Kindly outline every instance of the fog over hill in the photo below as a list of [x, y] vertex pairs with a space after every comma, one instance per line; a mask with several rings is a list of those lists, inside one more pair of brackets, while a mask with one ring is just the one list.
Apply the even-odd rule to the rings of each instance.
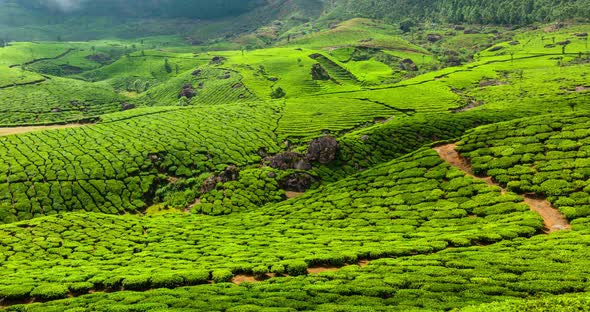
[[[519, 25], [560, 20], [587, 20], [590, 16], [590, 0], [573, 0], [569, 1], [553, 0], [502, 0], [498, 1], [448, 0], [419, 1], [399, 0], [204, 0], [104, 0], [100, 1], [82, 0], [0, 0], [0, 39], [17, 40], [84, 40], [106, 38], [134, 38], [153, 35], [180, 35], [205, 39], [231, 36], [251, 32], [277, 21], [287, 22], [292, 27], [302, 23], [320, 21], [324, 26], [335, 21], [341, 21], [355, 17], [364, 17], [387, 20], [392, 23], [412, 25], [417, 22], [490, 24], [503, 25]], [[288, 31], [284, 26], [279, 32]]]

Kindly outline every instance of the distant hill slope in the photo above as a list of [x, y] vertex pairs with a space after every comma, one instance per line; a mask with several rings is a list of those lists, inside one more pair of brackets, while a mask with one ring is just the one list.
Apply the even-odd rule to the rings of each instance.
[[590, 0], [573, 0], [569, 1], [551, 0], [502, 0], [498, 1], [450, 0], [417, 1], [399, 0], [231, 0], [205, 1], [173, 0], [129, 1], [107, 0], [103, 1], [75, 0], [0, 0], [0, 41], [61, 40], [73, 41], [110, 38], [136, 38], [149, 36], [174, 34], [189, 37], [198, 42], [215, 38], [228, 38], [255, 33], [266, 26], [283, 25], [278, 29], [271, 27], [280, 36], [296, 26], [309, 22], [317, 22], [323, 29], [335, 20], [341, 21], [356, 17], [381, 19], [411, 27], [415, 22], [515, 25], [576, 19], [587, 20], [590, 16]]
[[174, 0], [128, 1], [110, 0], [100, 1], [78, 0], [0, 0], [0, 43], [5, 41], [58, 40], [73, 41], [112, 38], [133, 38], [171, 34], [187, 36], [192, 38], [207, 39], [232, 36], [253, 31], [276, 20], [283, 20], [295, 23], [300, 23], [318, 18], [324, 9], [324, 0], [226, 0], [206, 1]]
[[556, 0], [455, 0], [377, 0], [340, 0], [338, 4], [337, 14], [344, 14], [350, 16], [360, 16], [398, 21], [410, 18], [419, 20], [458, 23], [493, 24], [527, 24], [533, 22], [546, 22], [563, 19], [581, 18], [586, 19], [590, 17], [590, 0], [572, 0], [568, 1]]

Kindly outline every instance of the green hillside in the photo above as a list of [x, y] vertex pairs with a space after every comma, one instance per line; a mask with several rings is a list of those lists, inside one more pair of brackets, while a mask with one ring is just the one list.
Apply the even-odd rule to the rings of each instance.
[[0, 0], [0, 275], [0, 310], [11, 311], [512, 311], [585, 311], [589, 299], [590, 189], [590, 58], [587, 1], [340, 1], [305, 0], [100, 2]]

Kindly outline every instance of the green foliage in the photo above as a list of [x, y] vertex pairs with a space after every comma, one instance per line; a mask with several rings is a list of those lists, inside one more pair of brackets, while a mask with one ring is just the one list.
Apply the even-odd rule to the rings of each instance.
[[560, 19], [587, 18], [588, 1], [582, 0], [563, 2], [555, 0], [529, 1], [484, 1], [474, 2], [469, 0], [451, 1], [444, 0], [428, 1], [374, 1], [362, 0], [358, 1], [346, 0], [343, 4], [349, 12], [357, 15], [394, 20], [400, 20], [409, 16], [424, 20], [433, 20], [454, 23], [485, 24], [525, 24], [535, 22], [546, 22]]
[[585, 246], [590, 242], [590, 236], [587, 231], [576, 231], [549, 236], [542, 235], [528, 239], [517, 239], [487, 246], [455, 248], [428, 255], [411, 255], [390, 259], [375, 260], [363, 269], [353, 264], [324, 276], [311, 275], [277, 279], [240, 286], [217, 284], [171, 289], [158, 289], [141, 292], [97, 293], [85, 296], [40, 304], [10, 307], [7, 311], [62, 311], [68, 309], [87, 309], [95, 311], [113, 311], [115, 307], [137, 310], [147, 306], [166, 305], [168, 309], [185, 309], [195, 311], [208, 311], [221, 308], [238, 310], [250, 307], [255, 310], [281, 311], [318, 309], [323, 310], [349, 311], [384, 310], [390, 311], [463, 309], [467, 311], [556, 311], [585, 310], [588, 304], [588, 293], [584, 292], [588, 285], [586, 278], [590, 267]]
[[286, 95], [285, 91], [280, 87], [275, 88], [277, 89], [273, 89], [270, 95], [271, 98], [274, 99], [279, 99], [285, 97]]
[[153, 275], [151, 278], [151, 284], [153, 288], [174, 288], [184, 284], [184, 279], [180, 276], [176, 274], [159, 274], [157, 275]]
[[237, 181], [231, 181], [219, 185], [213, 190], [200, 196], [200, 203], [194, 206], [193, 212], [198, 213], [212, 215], [220, 215], [243, 211], [252, 211], [267, 204], [283, 201], [285, 197], [285, 193], [279, 186], [279, 181], [291, 172], [278, 172], [265, 167], [261, 169], [249, 169], [241, 171]]
[[150, 284], [150, 276], [148, 275], [133, 275], [135, 276], [130, 276], [123, 279], [122, 286], [127, 290], [143, 290], [149, 288]]
[[268, 266], [264, 265], [262, 265], [260, 266], [254, 267], [252, 270], [253, 275], [258, 278], [264, 277], [268, 272], [269, 274], [269, 270]]
[[65, 298], [69, 291], [68, 287], [64, 285], [54, 284], [41, 284], [31, 291], [30, 296], [39, 298], [43, 300], [53, 300], [58, 299]]
[[307, 270], [308, 266], [304, 261], [300, 261], [295, 260], [288, 262], [286, 264], [286, 270], [289, 275], [294, 276], [303, 275], [307, 274]]
[[30, 294], [34, 287], [35, 286], [27, 285], [13, 285], [9, 286], [4, 286], [0, 288], [0, 297], [3, 298], [10, 300], [22, 300], [30, 297]]
[[230, 282], [234, 275], [233, 274], [230, 270], [215, 270], [217, 271], [213, 271], [212, 275], [213, 281], [215, 281], [217, 283], [221, 283]]
[[[94, 126], [28, 134], [17, 136], [0, 137], [0, 155], [13, 154], [12, 160], [1, 165], [0, 188], [7, 188], [12, 191], [1, 192], [0, 201], [12, 207], [4, 220], [25, 219], [61, 211], [91, 211], [115, 214], [126, 211], [135, 212], [145, 209], [148, 203], [155, 200], [155, 192], [161, 185], [172, 184], [166, 177], [186, 178], [217, 170], [218, 165], [225, 167], [229, 163], [240, 165], [260, 161], [261, 157], [257, 153], [260, 148], [272, 151], [277, 149], [272, 132], [275, 122], [270, 119], [273, 115], [272, 108], [267, 106], [246, 108], [235, 106], [232, 114], [230, 106], [214, 108], [166, 110], [137, 110], [129, 117], [125, 114], [112, 116], [113, 121]], [[181, 187], [182, 198], [166, 197], [169, 201], [190, 202], [195, 200], [195, 194], [192, 190]], [[210, 148], [215, 140], [222, 140], [226, 143], [225, 148]], [[22, 148], [34, 148], [35, 152], [20, 152]], [[186, 187], [192, 187], [189, 180]]]
[[[97, 213], [74, 213], [44, 217], [0, 226], [0, 252], [5, 259], [0, 269], [3, 279], [0, 286], [21, 285], [62, 285], [66, 275], [73, 283], [90, 282], [97, 289], [145, 289], [151, 287], [174, 287], [206, 283], [211, 272], [213, 281], [227, 282], [236, 274], [262, 274], [266, 266], [274, 274], [305, 275], [309, 265], [338, 265], [351, 264], [363, 258], [401, 257], [438, 252], [450, 246], [466, 246], [491, 243], [532, 236], [543, 227], [541, 218], [521, 204], [523, 198], [513, 195], [501, 195], [500, 190], [466, 176], [441, 160], [434, 150], [423, 149], [404, 157], [375, 167], [350, 178], [324, 186], [295, 199], [231, 213], [222, 217], [199, 214], [166, 214], [150, 216], [113, 216]], [[249, 171], [243, 171], [243, 177], [248, 179]], [[252, 170], [253, 174], [266, 171]]]
[[167, 73], [171, 73], [172, 72], [172, 68], [168, 60], [168, 58], [165, 58], [164, 61], [164, 68]]
[[507, 185], [509, 189], [521, 193], [533, 192], [546, 197], [570, 218], [586, 217], [590, 211], [586, 208], [589, 203], [583, 190], [588, 187], [588, 180], [590, 176], [589, 164], [584, 146], [590, 133], [586, 130], [590, 122], [589, 113], [577, 113], [528, 118], [497, 125], [482, 127], [472, 131], [463, 138], [459, 148], [462, 154], [470, 159], [475, 172], [491, 176], [500, 183]]

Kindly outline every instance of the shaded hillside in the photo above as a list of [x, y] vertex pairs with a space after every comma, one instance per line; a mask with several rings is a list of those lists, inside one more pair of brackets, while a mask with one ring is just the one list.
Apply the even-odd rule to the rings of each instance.
[[563, 1], [559, 0], [493, 0], [476, 1], [472, 0], [420, 0], [414, 1], [406, 0], [384, 1], [360, 0], [342, 0], [339, 13], [351, 16], [362, 16], [374, 18], [382, 18], [394, 21], [401, 21], [408, 18], [420, 20], [427, 20], [440, 22], [488, 24], [525, 24], [533, 22], [545, 22], [563, 19], [582, 18], [587, 19], [590, 15], [590, 1], [584, 0]]
[[285, 29], [319, 17], [324, 8], [323, 0], [254, 0], [192, 1], [184, 0], [120, 1], [116, 0], [98, 1], [74, 0], [70, 1], [54, 0], [0, 0], [0, 41], [54, 40], [87, 40], [107, 38], [134, 38], [158, 35], [183, 35], [199, 41], [215, 38], [230, 37], [245, 33], [249, 33], [276, 20], [285, 20]]

